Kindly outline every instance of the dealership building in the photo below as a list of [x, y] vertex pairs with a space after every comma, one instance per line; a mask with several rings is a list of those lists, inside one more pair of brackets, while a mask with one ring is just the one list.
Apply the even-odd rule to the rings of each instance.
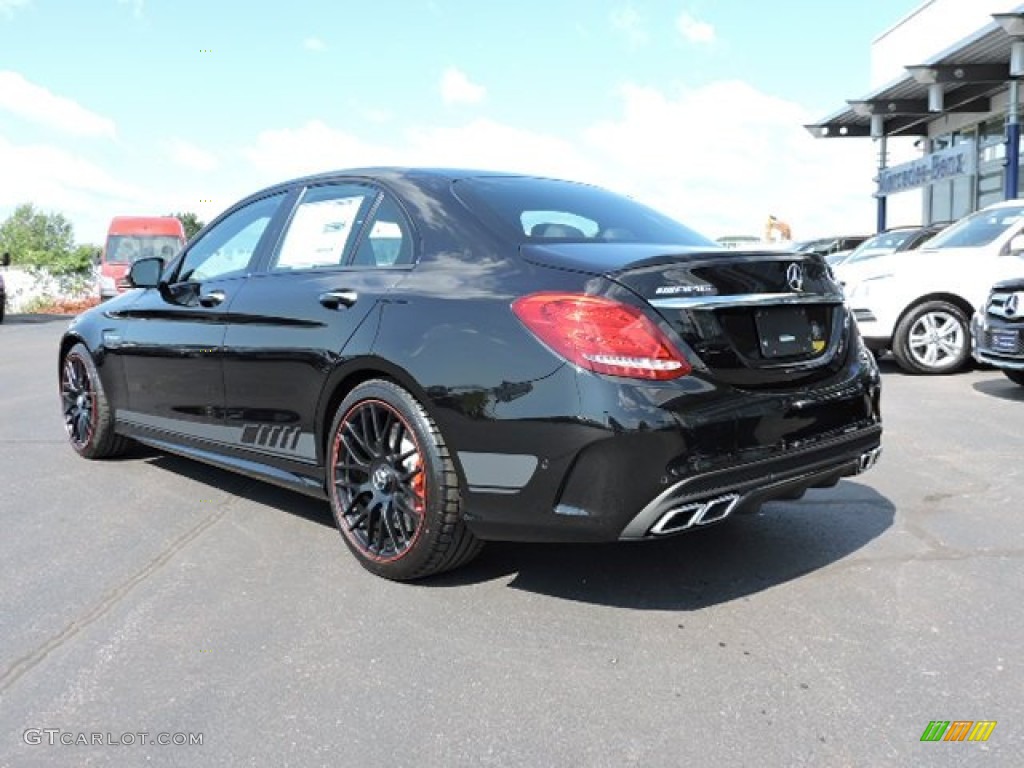
[[1021, 132], [1024, 68], [1024, 4], [981, 0], [929, 0], [871, 43], [871, 92], [847, 98], [845, 106], [817, 123], [805, 126], [817, 139], [873, 139], [878, 150], [875, 174], [878, 230], [885, 229], [893, 211], [926, 223], [950, 221], [997, 201], [1024, 196], [1024, 181], [1021, 177]]

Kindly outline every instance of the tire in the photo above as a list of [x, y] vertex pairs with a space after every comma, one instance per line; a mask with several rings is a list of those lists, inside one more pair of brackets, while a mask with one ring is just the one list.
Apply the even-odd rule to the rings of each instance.
[[1024, 370], [1019, 370], [1003, 369], [1002, 371], [1007, 378], [1014, 383], [1021, 386], [1024, 386]]
[[60, 391], [65, 428], [71, 447], [81, 456], [88, 459], [99, 459], [113, 457], [124, 452], [130, 441], [114, 432], [114, 413], [105, 394], [100, 376], [90, 353], [85, 345], [78, 343], [71, 348], [60, 363]]
[[912, 373], [933, 375], [953, 373], [964, 368], [970, 359], [970, 337], [967, 317], [961, 308], [951, 303], [943, 301], [928, 301], [912, 308], [898, 324], [894, 335], [892, 351], [902, 369]]
[[483, 546], [463, 524], [458, 476], [449, 451], [434, 421], [410, 393], [390, 381], [370, 380], [356, 386], [341, 403], [332, 424], [328, 441], [327, 488], [333, 514], [342, 538], [363, 567], [379, 576], [399, 582], [417, 579], [459, 567], [477, 555]]

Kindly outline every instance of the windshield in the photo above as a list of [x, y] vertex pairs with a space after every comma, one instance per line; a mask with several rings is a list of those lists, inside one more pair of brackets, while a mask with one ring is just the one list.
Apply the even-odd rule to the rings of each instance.
[[481, 219], [497, 224], [505, 231], [522, 240], [605, 241], [673, 244], [720, 248], [718, 244], [668, 217], [629, 198], [592, 186], [564, 181], [526, 177], [498, 177], [467, 178], [455, 182], [454, 189], [458, 197]]
[[966, 217], [934, 237], [927, 244], [927, 248], [947, 248], [976, 247], [989, 244], [1005, 232], [1010, 227], [1019, 222], [1024, 214], [1024, 206], [1012, 206], [980, 211]]
[[107, 241], [104, 260], [109, 263], [131, 263], [141, 258], [160, 257], [167, 263], [180, 249], [184, 244], [182, 240], [177, 237], [169, 235], [110, 235]]
[[883, 233], [879, 234], [867, 240], [852, 251], [846, 261], [848, 263], [863, 261], [893, 252], [901, 245], [914, 235], [914, 230], [905, 230]]
[[799, 242], [794, 245], [794, 249], [798, 252], [808, 252], [833, 250], [833, 246], [836, 245], [836, 238], [819, 239]]

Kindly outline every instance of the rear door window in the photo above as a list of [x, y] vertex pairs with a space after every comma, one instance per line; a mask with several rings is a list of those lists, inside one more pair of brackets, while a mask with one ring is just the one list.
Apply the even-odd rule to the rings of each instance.
[[362, 227], [366, 215], [379, 193], [369, 186], [355, 184], [313, 186], [306, 190], [295, 209], [270, 268], [273, 271], [286, 271], [331, 268], [339, 268], [344, 264]]

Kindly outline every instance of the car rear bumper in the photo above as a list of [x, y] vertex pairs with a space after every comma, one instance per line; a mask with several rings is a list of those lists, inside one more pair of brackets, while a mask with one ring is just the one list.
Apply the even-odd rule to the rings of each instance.
[[[760, 394], [692, 391], [666, 400], [666, 389], [610, 383], [602, 398], [584, 398], [585, 420], [536, 423], [531, 431], [501, 434], [514, 425], [491, 423], [493, 445], [517, 445], [519, 450], [505, 462], [495, 453], [493, 478], [504, 477], [504, 488], [488, 489], [473, 479], [477, 469], [471, 466], [464, 498], [467, 524], [481, 539], [547, 542], [593, 542], [654, 538], [707, 525], [737, 513], [754, 512], [767, 500], [797, 498], [808, 488], [825, 487], [870, 468], [878, 457], [881, 442], [880, 393], [877, 371], [871, 361], [833, 385], [799, 393], [764, 392]], [[594, 393], [596, 381], [583, 388]]]
[[810, 488], [834, 486], [841, 478], [859, 474], [873, 467], [881, 453], [881, 426], [875, 426], [810, 448], [774, 458], [690, 477], [677, 483], [650, 502], [622, 531], [619, 538], [625, 540], [654, 538], [721, 521], [731, 514], [756, 512], [766, 501], [797, 498]]

